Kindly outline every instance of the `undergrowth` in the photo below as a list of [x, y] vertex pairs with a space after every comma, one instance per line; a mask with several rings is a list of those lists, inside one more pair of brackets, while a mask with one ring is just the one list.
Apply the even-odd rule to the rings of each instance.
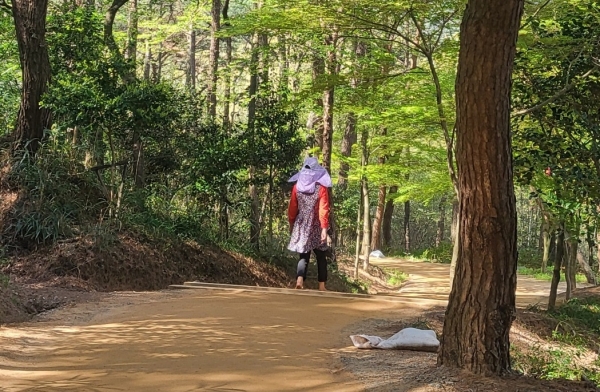
[[400, 285], [409, 279], [409, 275], [401, 271], [393, 269], [384, 269], [387, 279], [387, 284], [391, 286], [398, 286]]
[[[551, 281], [554, 274], [550, 271], [543, 272], [538, 268], [534, 268], [523, 266], [518, 266], [518, 274], [529, 276], [539, 280], [546, 281]], [[584, 274], [578, 273], [576, 276], [576, 283], [587, 283], [587, 279]], [[564, 281], [565, 277], [564, 273], [561, 273], [561, 280]]]
[[551, 343], [551, 348], [538, 344], [526, 350], [512, 345], [511, 352], [514, 369], [531, 376], [544, 379], [588, 380], [600, 388], [600, 360], [598, 356], [600, 347], [600, 297], [591, 296], [584, 298], [574, 298], [551, 312], [542, 312], [546, 317], [546, 331], [538, 326], [537, 333]]

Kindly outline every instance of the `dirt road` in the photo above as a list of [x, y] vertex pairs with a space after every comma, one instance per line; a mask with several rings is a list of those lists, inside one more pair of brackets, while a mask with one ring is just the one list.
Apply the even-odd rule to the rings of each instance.
[[[100, 302], [87, 303], [45, 314], [39, 321], [0, 329], [0, 391], [173, 391], [360, 391], [364, 387], [341, 367], [334, 354], [351, 346], [345, 327], [365, 318], [398, 319], [416, 316], [437, 305], [443, 304], [447, 266], [393, 261], [395, 266], [411, 274], [413, 281], [397, 294], [399, 301], [347, 298], [331, 295], [302, 296], [263, 292], [211, 290], [190, 290], [137, 293], [112, 293]], [[549, 284], [521, 279], [520, 296], [524, 298], [534, 297], [543, 286], [547, 288]]]

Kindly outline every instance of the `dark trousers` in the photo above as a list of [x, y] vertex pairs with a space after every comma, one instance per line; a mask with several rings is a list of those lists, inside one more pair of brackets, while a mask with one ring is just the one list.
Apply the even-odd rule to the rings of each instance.
[[[322, 251], [315, 248], [313, 251], [317, 260], [318, 276], [318, 282], [327, 282], [327, 266], [326, 251]], [[303, 277], [306, 281], [309, 260], [310, 258], [310, 252], [305, 253], [300, 253], [299, 255], [300, 259], [298, 263], [297, 270], [297, 277]]]

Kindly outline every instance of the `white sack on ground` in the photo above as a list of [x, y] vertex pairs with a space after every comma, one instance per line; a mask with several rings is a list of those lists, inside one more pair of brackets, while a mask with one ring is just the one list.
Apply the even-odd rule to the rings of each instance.
[[384, 254], [379, 250], [375, 250], [371, 252], [369, 256], [371, 257], [378, 258], [385, 258]]
[[412, 328], [405, 328], [386, 340], [376, 336], [364, 335], [351, 335], [350, 337], [355, 347], [362, 349], [369, 349], [373, 348], [384, 349], [393, 349], [418, 351], [437, 352], [440, 343], [433, 330], [423, 330]]

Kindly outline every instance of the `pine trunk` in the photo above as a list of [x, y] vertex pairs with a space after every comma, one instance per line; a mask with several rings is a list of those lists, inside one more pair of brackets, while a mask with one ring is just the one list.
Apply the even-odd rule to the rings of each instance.
[[[362, 242], [363, 264], [363, 270], [367, 271], [369, 266], [370, 246], [371, 233], [370, 220], [370, 208], [368, 184], [367, 177], [363, 171], [361, 184], [363, 205], [363, 238]], [[368, 160], [367, 144], [368, 136], [368, 131], [364, 129], [361, 136], [362, 160], [364, 163], [363, 167], [367, 166]]]
[[329, 47], [326, 60], [326, 67], [329, 78], [328, 82], [328, 86], [323, 95], [323, 120], [322, 165], [331, 173], [331, 160], [333, 140], [333, 124], [334, 116], [333, 116], [335, 88], [332, 80], [337, 72], [337, 33], [334, 32], [326, 38], [325, 44]]
[[556, 303], [557, 293], [559, 282], [560, 284], [561, 268], [565, 251], [565, 241], [564, 224], [561, 224], [558, 230], [558, 234], [556, 236], [556, 252], [554, 262], [553, 274], [549, 296], [548, 310], [554, 310]]
[[138, 0], [128, 0], [129, 2], [128, 24], [127, 35], [127, 43], [125, 52], [124, 56], [131, 64], [134, 70], [133, 72], [135, 73], [137, 54], [138, 23]]
[[411, 210], [410, 205], [410, 201], [406, 201], [405, 203], [404, 201], [404, 218], [403, 222], [404, 234], [404, 247], [406, 252], [409, 253], [411, 249], [411, 245], [410, 218]]
[[[258, 193], [257, 187], [255, 181], [256, 170], [254, 166], [250, 166], [249, 171], [249, 184], [250, 212], [249, 223], [250, 221], [250, 242], [255, 251], [259, 251], [260, 235], [260, 213]], [[248, 127], [251, 132], [254, 132], [256, 112], [256, 103], [258, 88], [258, 35], [254, 34], [251, 51], [250, 76], [248, 114]]]
[[435, 242], [435, 246], [438, 248], [443, 241], [445, 236], [446, 201], [446, 196], [442, 196], [440, 200], [438, 209], [439, 213], [439, 218], [437, 224], [437, 229]]
[[51, 71], [45, 35], [46, 31], [46, 16], [48, 4], [47, 0], [12, 0], [12, 11], [15, 25], [22, 75], [22, 85], [21, 100], [15, 130], [16, 148], [26, 148], [32, 154], [36, 153], [43, 138], [45, 129], [50, 129], [52, 120], [50, 111], [40, 107], [41, 96], [46, 92], [51, 75]]
[[379, 186], [378, 198], [377, 207], [372, 229], [372, 233], [371, 250], [380, 250], [381, 248], [382, 242], [381, 238], [383, 218], [386, 200], [386, 186]]
[[[357, 135], [356, 128], [357, 120], [356, 116], [353, 112], [349, 112], [346, 119], [346, 125], [342, 141], [340, 154], [344, 157], [350, 157], [352, 152], [352, 147], [357, 141]], [[347, 188], [349, 165], [343, 161], [342, 161], [340, 165], [338, 180], [338, 184], [339, 188], [343, 190]]]
[[389, 190], [388, 197], [385, 208], [384, 213], [382, 225], [382, 234], [384, 247], [386, 250], [391, 248], [392, 242], [392, 221], [394, 210], [394, 201], [392, 195], [397, 192], [397, 186], [391, 186]]
[[[232, 54], [233, 50], [231, 37], [225, 38], [226, 46], [226, 57], [227, 71], [224, 77], [223, 116], [223, 124], [226, 129], [230, 129], [231, 127], [230, 111], [231, 89], [232, 81], [231, 74]], [[222, 14], [225, 28], [230, 26], [228, 12], [230, 0], [224, 0]]]
[[209, 74], [207, 91], [208, 95], [208, 113], [211, 120], [215, 121], [216, 117], [217, 97], [217, 84], [218, 76], [217, 78], [219, 55], [219, 40], [218, 33], [220, 29], [221, 0], [212, 0], [211, 15], [210, 45], [209, 58]]
[[456, 157], [458, 170], [459, 212], [458, 253], [455, 276], [446, 312], [438, 363], [445, 366], [459, 368], [478, 374], [506, 374], [510, 369], [510, 353], [509, 331], [515, 316], [515, 298], [517, 269], [516, 206], [513, 183], [510, 120], [511, 74], [523, 5], [523, 0], [468, 0], [460, 31], [460, 46], [456, 84], [457, 126]]
[[144, 66], [144, 70], [143, 74], [144, 80], [149, 81], [151, 80], [151, 75], [152, 57], [152, 53], [150, 45], [148, 41], [146, 41], [145, 46]]

